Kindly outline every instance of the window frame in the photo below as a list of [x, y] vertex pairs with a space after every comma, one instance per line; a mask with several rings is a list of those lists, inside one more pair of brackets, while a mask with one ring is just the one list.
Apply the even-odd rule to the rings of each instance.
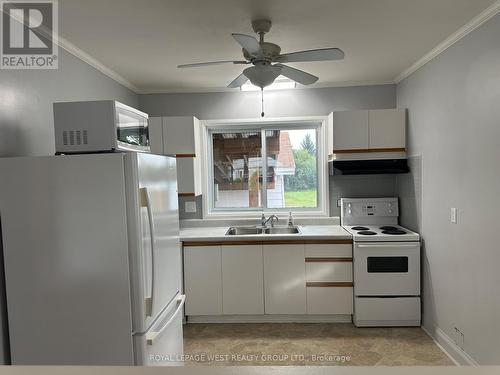
[[[328, 116], [311, 116], [307, 117], [255, 119], [240, 119], [208, 120], [200, 121], [201, 131], [202, 167], [203, 218], [208, 219], [239, 218], [256, 218], [260, 213], [269, 214], [277, 214], [283, 216], [292, 211], [295, 217], [329, 217], [329, 189], [328, 166]], [[213, 154], [212, 133], [246, 131], [260, 132], [264, 136], [266, 130], [289, 130], [294, 128], [303, 129], [316, 129], [317, 139], [317, 194], [318, 206], [314, 208], [269, 208], [265, 207], [255, 208], [215, 208], [213, 190]], [[265, 137], [262, 142], [262, 173], [267, 170], [266, 144]], [[262, 187], [262, 201], [267, 202], [265, 183]]]

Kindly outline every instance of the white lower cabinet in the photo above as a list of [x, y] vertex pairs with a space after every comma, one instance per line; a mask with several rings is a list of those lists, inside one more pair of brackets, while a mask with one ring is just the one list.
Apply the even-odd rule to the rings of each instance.
[[222, 273], [221, 246], [195, 246], [193, 247], [184, 247], [184, 279], [186, 299], [185, 308], [186, 315], [220, 315], [223, 313], [222, 294]]
[[324, 262], [306, 262], [306, 276], [307, 282], [352, 282], [352, 262], [342, 262], [326, 261]]
[[263, 272], [263, 257], [261, 244], [255, 245], [222, 245], [222, 268], [223, 314], [233, 315], [246, 314], [250, 314], [255, 315], [264, 314]]
[[186, 315], [191, 316], [244, 315], [351, 315], [353, 310], [352, 265], [352, 249], [350, 244], [310, 244], [298, 243], [276, 244], [248, 243], [243, 245], [233, 244], [216, 244], [209, 246], [184, 246], [184, 272], [186, 303]]
[[307, 287], [307, 314], [319, 314], [323, 315], [334, 314], [338, 314], [349, 315], [353, 313], [353, 287]]
[[351, 258], [353, 253], [352, 243], [330, 244], [316, 244], [305, 244], [305, 254], [306, 258], [336, 258], [340, 257]]
[[306, 296], [305, 257], [305, 249], [304, 244], [287, 244], [283, 245], [263, 245], [264, 261], [264, 279], [265, 301], [265, 314], [306, 314]]
[[307, 310], [307, 314], [328, 315], [351, 315], [353, 312], [353, 296], [352, 243], [330, 243], [328, 244], [307, 244], [305, 252], [306, 256]]

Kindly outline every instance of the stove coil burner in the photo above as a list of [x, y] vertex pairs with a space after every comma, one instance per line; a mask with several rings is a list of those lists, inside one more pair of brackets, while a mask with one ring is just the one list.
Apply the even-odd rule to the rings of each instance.
[[402, 235], [406, 234], [406, 232], [402, 230], [398, 229], [393, 229], [395, 230], [383, 230], [382, 232], [383, 234], [394, 235]]
[[356, 227], [352, 227], [351, 230], [358, 231], [366, 231], [370, 229], [368, 227], [360, 226], [354, 226]]
[[383, 226], [379, 228], [380, 230], [387, 231], [393, 231], [400, 230], [396, 227], [392, 226]]
[[363, 235], [376, 235], [376, 232], [364, 230], [363, 231], [359, 231], [358, 234]]

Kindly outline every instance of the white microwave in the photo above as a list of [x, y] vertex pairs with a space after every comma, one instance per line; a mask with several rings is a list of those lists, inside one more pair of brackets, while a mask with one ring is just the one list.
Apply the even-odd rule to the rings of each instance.
[[55, 145], [57, 154], [123, 151], [133, 151], [150, 152], [150, 145], [148, 123], [148, 115], [136, 109], [113, 100], [105, 100], [101, 101], [63, 102], [53, 104], [54, 117]]

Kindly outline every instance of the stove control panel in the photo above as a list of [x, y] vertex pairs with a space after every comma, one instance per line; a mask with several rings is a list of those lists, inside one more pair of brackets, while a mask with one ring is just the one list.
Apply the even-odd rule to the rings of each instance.
[[357, 224], [361, 221], [356, 221], [356, 218], [368, 218], [373, 217], [373, 219], [382, 217], [395, 218], [399, 216], [398, 198], [377, 198], [365, 199], [343, 198], [341, 200], [341, 216], [344, 218], [348, 218]]

